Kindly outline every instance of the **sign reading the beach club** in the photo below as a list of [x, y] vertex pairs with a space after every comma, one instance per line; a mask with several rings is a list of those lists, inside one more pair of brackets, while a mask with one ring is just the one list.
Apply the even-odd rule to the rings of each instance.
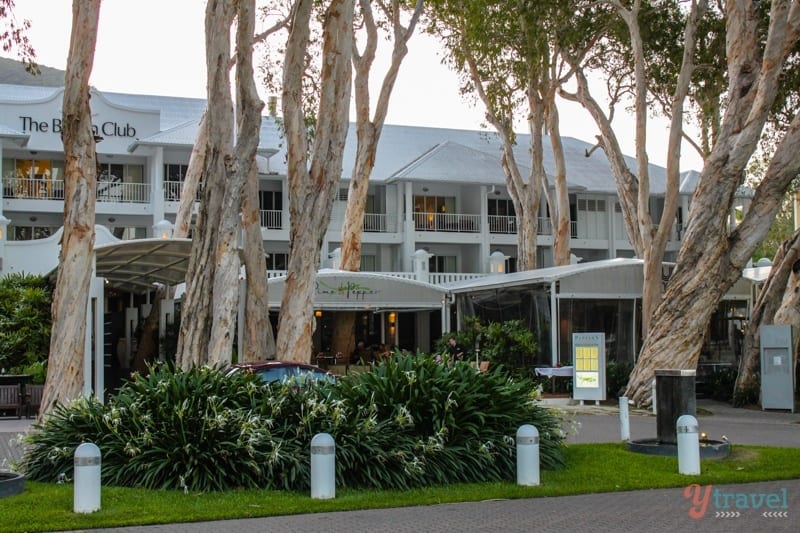
[[[60, 134], [62, 130], [62, 118], [53, 118], [45, 120], [38, 120], [31, 116], [20, 116], [22, 133], [47, 133]], [[128, 122], [121, 124], [115, 121], [106, 121], [100, 124], [92, 124], [93, 134], [108, 137], [115, 137], [136, 138], [136, 128]]]

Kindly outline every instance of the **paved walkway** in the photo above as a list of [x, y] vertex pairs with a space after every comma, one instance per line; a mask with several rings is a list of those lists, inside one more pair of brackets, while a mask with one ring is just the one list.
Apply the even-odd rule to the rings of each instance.
[[[320, 532], [517, 531], [558, 532], [583, 530], [597, 532], [668, 532], [692, 530], [715, 532], [766, 530], [773, 532], [797, 532], [800, 521], [800, 479], [749, 484], [697, 487], [690, 495], [682, 488], [516, 500], [488, 501], [403, 508], [301, 515], [211, 522], [97, 530], [124, 533], [130, 532], [195, 533], [224, 530], [228, 532]], [[736, 409], [717, 402], [698, 400], [699, 416], [700, 430], [715, 439], [724, 435], [734, 444], [754, 444], [784, 446], [800, 446], [800, 413], [793, 413]], [[620, 442], [618, 410], [615, 406], [558, 406], [565, 415], [569, 442]], [[0, 419], [0, 459], [19, 456], [19, 449], [12, 441], [18, 432], [26, 430], [30, 421]], [[647, 411], [632, 411], [630, 418], [631, 438], [655, 438], [655, 417]]]

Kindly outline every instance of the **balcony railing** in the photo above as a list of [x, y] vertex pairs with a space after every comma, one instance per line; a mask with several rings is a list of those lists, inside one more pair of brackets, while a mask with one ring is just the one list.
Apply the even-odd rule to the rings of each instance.
[[442, 284], [486, 277], [489, 274], [481, 273], [439, 273], [429, 272], [429, 283], [436, 285], [440, 285]]
[[96, 197], [98, 202], [127, 203], [150, 203], [150, 185], [146, 183], [112, 182], [98, 182]]
[[368, 232], [376, 232], [380, 233], [391, 232], [396, 232], [396, 221], [392, 218], [391, 220], [386, 213], [365, 213], [364, 218], [363, 231]]
[[14, 177], [7, 177], [3, 179], [3, 194], [5, 199], [31, 199], [54, 200], [63, 200], [64, 196], [64, 181], [55, 179], [18, 178]]
[[413, 215], [416, 231], [423, 231], [450, 232], [471, 233], [476, 233], [480, 232], [480, 215], [442, 213], [414, 212]]
[[[55, 200], [64, 201], [64, 180], [52, 179], [48, 180], [32, 178], [4, 178], [3, 183], [3, 194], [5, 199], [22, 199]], [[146, 183], [99, 181], [96, 187], [96, 198], [98, 202], [129, 203], [150, 203], [150, 185]]]
[[[163, 182], [164, 200], [176, 202], [180, 201], [183, 186], [183, 182], [179, 181], [170, 181], [166, 180]], [[195, 196], [195, 201], [198, 202], [201, 200], [202, 186], [198, 186]]]
[[262, 228], [271, 229], [282, 229], [282, 211], [278, 210], [260, 210], [260, 224]]
[[[488, 215], [488, 220], [490, 233], [497, 234], [516, 234], [518, 229], [518, 224], [517, 217], [515, 216]], [[544, 217], [539, 217], [538, 222], [538, 235], [552, 235], [552, 226], [551, 219]]]

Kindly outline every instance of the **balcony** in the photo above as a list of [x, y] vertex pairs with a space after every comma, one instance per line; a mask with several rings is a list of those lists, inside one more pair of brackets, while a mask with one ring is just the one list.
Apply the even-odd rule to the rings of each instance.
[[363, 232], [380, 233], [393, 233], [397, 231], [397, 222], [396, 217], [390, 217], [385, 213], [365, 213], [364, 217]]
[[[488, 215], [489, 232], [493, 234], [517, 234], [518, 223], [516, 216]], [[539, 217], [537, 235], [552, 235], [552, 226], [551, 219], [544, 217]]]
[[[179, 202], [180, 200], [183, 186], [183, 182], [179, 181], [171, 181], [165, 180], [163, 183], [164, 201]], [[195, 196], [195, 201], [197, 202], [201, 201], [202, 186], [198, 186]]]
[[[32, 178], [4, 178], [3, 183], [3, 194], [5, 199], [27, 199], [64, 201], [64, 180], [48, 180]], [[101, 202], [124, 203], [150, 203], [150, 185], [145, 183], [101, 181], [97, 183], [96, 192], [96, 201]]]
[[282, 211], [278, 210], [260, 210], [260, 226], [267, 229], [278, 230], [282, 229]]
[[461, 233], [479, 233], [481, 230], [481, 219], [480, 215], [441, 213], [421, 212], [414, 212], [413, 217], [416, 231], [452, 232]]

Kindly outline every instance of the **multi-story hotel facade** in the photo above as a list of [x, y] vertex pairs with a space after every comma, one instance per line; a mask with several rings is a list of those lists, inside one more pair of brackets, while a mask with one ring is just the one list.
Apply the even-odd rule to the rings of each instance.
[[[362, 272], [411, 279], [438, 287], [488, 275], [494, 272], [516, 272], [517, 222], [500, 163], [500, 143], [492, 132], [385, 125], [370, 183], [363, 233]], [[206, 104], [200, 99], [109, 93], [91, 89], [92, 121], [98, 137], [97, 155], [100, 168], [96, 202], [97, 246], [170, 236], [198, 124]], [[63, 87], [0, 85], [0, 154], [2, 158], [2, 199], [0, 203], [0, 273], [49, 273], [58, 265], [58, 232], [63, 220], [64, 158], [61, 131]], [[571, 247], [574, 262], [581, 264], [635, 256], [627, 237], [613, 177], [603, 151], [573, 138], [564, 138], [571, 224]], [[279, 276], [286, 267], [289, 248], [289, 206], [284, 156], [286, 148], [275, 116], [263, 116], [258, 155], [261, 228], [270, 276]], [[366, 305], [361, 335], [400, 346], [429, 348], [431, 340], [452, 326], [446, 304], [456, 298], [444, 292], [433, 300], [442, 302], [436, 318], [401, 319], [386, 306]], [[355, 135], [351, 127], [344, 162], [342, 180], [323, 245], [320, 268], [336, 268], [350, 172], [354, 163]], [[675, 260], [698, 173], [682, 174], [678, 217], [673, 223], [665, 261]], [[543, 201], [539, 212], [538, 261], [541, 268], [551, 267], [553, 239], [547, 207]], [[665, 169], [650, 165], [651, 209], [655, 220], [659, 220], [665, 189]], [[516, 154], [525, 172], [530, 161], [526, 135], [519, 135]], [[543, 362], [557, 361], [557, 328], [550, 327], [552, 352], [543, 356]], [[131, 295], [122, 307], [149, 305]], [[545, 169], [552, 176], [552, 155], [545, 149]], [[317, 340], [320, 351], [326, 349], [324, 336]], [[559, 310], [551, 304], [553, 325]], [[631, 351], [636, 352], [635, 326]]]

